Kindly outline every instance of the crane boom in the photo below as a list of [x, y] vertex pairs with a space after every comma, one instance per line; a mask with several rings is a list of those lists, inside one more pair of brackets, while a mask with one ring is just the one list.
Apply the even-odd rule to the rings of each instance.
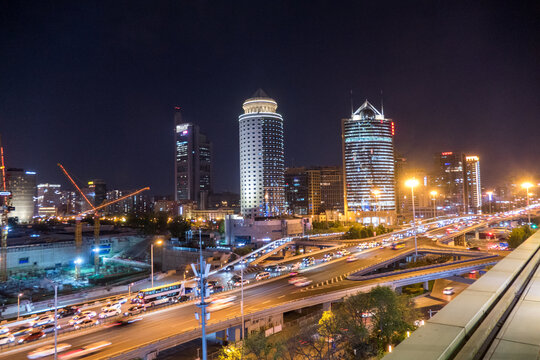
[[97, 206], [92, 209], [83, 212], [78, 215], [84, 215], [93, 211], [96, 211], [104, 208], [113, 204], [124, 200], [128, 198], [136, 195], [144, 191], [150, 190], [150, 187], [145, 187], [129, 194], [103, 204], [99, 206]]
[[78, 191], [82, 196], [87, 203], [94, 209], [94, 206], [87, 197], [84, 193], [69, 174], [65, 168], [59, 163], [56, 165], [58, 165], [66, 176]]

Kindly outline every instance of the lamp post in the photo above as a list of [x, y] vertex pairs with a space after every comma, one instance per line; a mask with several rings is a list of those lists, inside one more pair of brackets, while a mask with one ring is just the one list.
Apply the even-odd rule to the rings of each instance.
[[58, 293], [58, 284], [55, 282], [49, 279], [45, 278], [45, 280], [53, 284], [54, 288], [54, 318], [54, 360], [57, 360], [57, 353], [58, 355], [57, 346], [58, 326], [58, 315], [57, 311], [58, 307], [57, 297]]
[[128, 286], [128, 298], [131, 297], [131, 288], [134, 284], [135, 283], [130, 283]]
[[486, 194], [488, 195], [489, 205], [489, 212], [491, 215], [492, 211], [492, 201], [493, 191], [487, 191]]
[[533, 186], [532, 183], [528, 182], [525, 182], [521, 184], [522, 188], [526, 189], [527, 201], [527, 207], [528, 221], [529, 226], [531, 222], [530, 217], [529, 200], [529, 188]]
[[411, 197], [413, 212], [413, 230], [414, 234], [415, 252], [415, 259], [416, 259], [418, 255], [417, 248], [417, 244], [416, 223], [415, 213], [414, 192], [414, 187], [418, 186], [419, 183], [417, 179], [411, 178], [412, 179], [408, 179], [405, 183], [406, 186], [411, 188]]
[[437, 217], [436, 204], [436, 197], [438, 194], [439, 193], [435, 190], [430, 191], [430, 193], [432, 197], [433, 203], [433, 210], [434, 208], [433, 215], [434, 213], [433, 217], [435, 218]]
[[375, 189], [371, 191], [374, 196], [375, 200], [375, 216], [377, 219], [377, 225], [379, 225], [380, 221], [380, 220], [378, 217], [378, 212], [379, 208], [378, 203], [378, 197], [380, 194], [380, 190], [376, 189]]
[[154, 285], [154, 273], [153, 256], [153, 252], [154, 244], [156, 245], [160, 245], [162, 244], [162, 240], [157, 240], [156, 242], [151, 244], [151, 286], [153, 289]]
[[18, 302], [17, 309], [17, 320], [19, 320], [20, 316], [20, 298], [24, 295], [21, 293], [19, 293], [17, 299], [17, 304]]

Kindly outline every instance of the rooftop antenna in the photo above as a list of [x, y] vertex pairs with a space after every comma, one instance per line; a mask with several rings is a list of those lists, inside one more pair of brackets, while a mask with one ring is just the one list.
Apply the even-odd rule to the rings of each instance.
[[351, 119], [354, 113], [353, 95], [353, 91], [351, 88], [350, 92], [350, 96], [351, 110]]
[[384, 118], [384, 112], [383, 97], [383, 91], [381, 88], [381, 113]]

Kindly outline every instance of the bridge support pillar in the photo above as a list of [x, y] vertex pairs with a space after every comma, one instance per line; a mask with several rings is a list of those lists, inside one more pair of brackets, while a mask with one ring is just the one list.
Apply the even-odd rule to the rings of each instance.
[[474, 234], [475, 236], [473, 237], [477, 240], [481, 239], [479, 237], [479, 231], [477, 230], [475, 230]]
[[282, 255], [284, 258], [286, 254], [286, 250], [284, 247], [282, 250]]
[[331, 302], [325, 302], [327, 303], [323, 303], [323, 311], [331, 311], [331, 304], [332, 306]]
[[217, 341], [222, 345], [226, 345], [228, 342], [228, 335], [229, 329], [224, 329], [226, 330], [222, 330], [215, 333], [216, 341]]
[[429, 282], [427, 281], [426, 280], [423, 284], [423, 289], [427, 291], [429, 290]]
[[402, 287], [394, 287], [394, 291], [399, 295], [403, 294], [402, 293]]

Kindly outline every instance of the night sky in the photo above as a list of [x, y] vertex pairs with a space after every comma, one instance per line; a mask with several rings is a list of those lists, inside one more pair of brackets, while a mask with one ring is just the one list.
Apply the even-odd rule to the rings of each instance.
[[350, 115], [350, 89], [357, 108], [366, 98], [379, 108], [383, 89], [385, 115], [396, 122], [396, 149], [416, 165], [429, 168], [434, 151], [458, 151], [480, 155], [484, 185], [491, 186], [508, 175], [539, 174], [540, 134], [540, 3], [536, 1], [479, 2], [465, 1], [245, 1], [14, 1], [0, 2], [0, 130], [6, 153], [7, 166], [38, 171], [38, 181], [67, 184], [55, 163], [60, 162], [82, 181], [102, 177], [111, 189], [151, 186], [154, 194], [173, 194], [173, 106], [181, 106], [185, 120], [196, 122], [215, 144], [214, 184], [216, 189], [239, 192], [238, 119], [242, 103], [260, 87], [278, 102], [278, 110], [285, 119], [285, 156], [287, 165], [341, 165], [340, 119]]

